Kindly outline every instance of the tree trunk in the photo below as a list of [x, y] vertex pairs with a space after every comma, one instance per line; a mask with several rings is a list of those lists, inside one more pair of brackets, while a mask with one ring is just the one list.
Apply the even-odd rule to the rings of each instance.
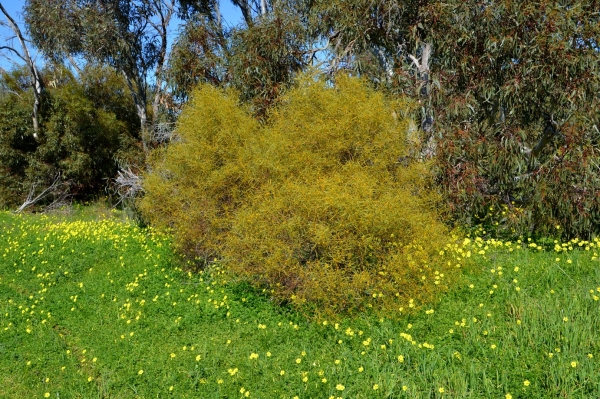
[[261, 15], [264, 16], [267, 14], [267, 0], [261, 0]]
[[34, 131], [34, 137], [37, 141], [39, 137], [39, 124], [40, 112], [44, 87], [43, 81], [35, 64], [31, 57], [24, 37], [15, 21], [8, 13], [0, 2], [0, 10], [7, 18], [10, 29], [12, 30], [19, 41], [23, 50], [23, 54], [21, 54], [15, 49], [13, 47], [3, 46], [14, 53], [26, 63], [30, 71], [33, 82], [34, 103], [33, 106], [32, 119]]
[[215, 3], [215, 8], [216, 20], [217, 26], [221, 27], [221, 14], [219, 4], [217, 0]]
[[168, 48], [167, 28], [170, 22], [170, 20], [174, 11], [174, 3], [172, 3], [164, 13], [158, 5], [157, 10], [161, 20], [160, 24], [155, 26], [156, 29], [160, 37], [161, 48], [155, 71], [156, 87], [152, 107], [153, 112], [152, 119], [152, 128], [155, 124], [159, 113], [159, 106], [163, 94], [162, 87], [162, 73], [167, 54]]
[[149, 137], [147, 125], [147, 115], [146, 104], [147, 100], [145, 87], [145, 83], [141, 82], [139, 77], [135, 76], [129, 76], [125, 71], [121, 71], [124, 77], [132, 96], [140, 123], [142, 144], [144, 153], [147, 157], [149, 149], [148, 142]]
[[420, 62], [415, 56], [411, 55], [408, 56], [414, 64], [417, 70], [417, 75], [420, 79], [419, 86], [419, 101], [422, 105], [422, 114], [421, 129], [428, 137], [424, 137], [425, 148], [422, 149], [422, 157], [429, 158], [435, 156], [436, 152], [436, 141], [434, 137], [431, 133], [434, 123], [434, 118], [429, 107], [430, 87], [430, 69], [429, 65], [433, 51], [432, 47], [430, 43], [423, 43], [421, 58]]
[[251, 11], [250, 4], [249, 6], [248, 0], [232, 0], [232, 3], [240, 8], [240, 10], [246, 23], [249, 27], [253, 25], [253, 21]]

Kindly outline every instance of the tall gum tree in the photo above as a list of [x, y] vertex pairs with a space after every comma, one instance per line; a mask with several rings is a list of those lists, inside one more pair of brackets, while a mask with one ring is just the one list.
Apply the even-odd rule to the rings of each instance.
[[7, 43], [0, 45], [0, 50], [5, 50], [25, 63], [29, 71], [31, 80], [31, 85], [33, 89], [34, 99], [32, 114], [32, 119], [34, 131], [34, 138], [37, 140], [39, 136], [40, 117], [40, 113], [44, 88], [44, 83], [42, 77], [28, 48], [27, 41], [13, 17], [11, 17], [0, 1], [0, 10], [6, 19], [6, 22], [0, 20], [0, 25], [8, 27], [13, 33], [15, 37], [18, 41], [21, 48], [20, 50], [14, 46]]
[[588, 237], [600, 228], [600, 182], [597, 165], [600, 159], [600, 95], [600, 2], [596, 0], [554, 0], [541, 2], [500, 0], [494, 1], [451, 0], [430, 3], [424, 14], [426, 33], [437, 50], [432, 66], [433, 73], [438, 75], [443, 88], [433, 94], [441, 126], [438, 162], [442, 171], [441, 181], [458, 220], [464, 222], [488, 215], [490, 207], [500, 210], [497, 221], [508, 232], [527, 234], [557, 234], [556, 226], [568, 236]]
[[[66, 58], [83, 58], [90, 62], [110, 65], [124, 76], [135, 104], [142, 129], [142, 142], [145, 153], [149, 151], [150, 131], [158, 115], [158, 110], [163, 93], [163, 71], [168, 53], [168, 28], [175, 11], [175, 0], [27, 0], [25, 7], [25, 19], [34, 44], [53, 60], [62, 60]], [[148, 111], [149, 103], [152, 109], [151, 118]], [[153, 94], [151, 103], [149, 97]]]

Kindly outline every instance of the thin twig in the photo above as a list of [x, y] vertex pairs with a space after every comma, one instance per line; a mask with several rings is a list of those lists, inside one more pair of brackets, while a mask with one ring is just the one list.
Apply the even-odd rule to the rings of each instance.
[[564, 274], [574, 283], [576, 282], [562, 269], [559, 265], [555, 264], [558, 269]]

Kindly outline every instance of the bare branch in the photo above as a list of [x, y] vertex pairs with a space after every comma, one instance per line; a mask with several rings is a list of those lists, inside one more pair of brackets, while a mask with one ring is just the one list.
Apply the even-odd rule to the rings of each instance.
[[23, 98], [21, 94], [16, 91], [12, 90], [6, 90], [7, 93], [13, 94], [22, 99]]
[[124, 202], [133, 199], [137, 197], [144, 192], [142, 185], [142, 178], [138, 175], [133, 172], [129, 166], [123, 168], [118, 171], [118, 175], [115, 180], [117, 193], [120, 197], [119, 202]]
[[[12, 52], [17, 56], [24, 61], [25, 61], [25, 59], [17, 50], [12, 47], [8, 46], [0, 46], [0, 50], [4, 49], [8, 50]], [[5, 57], [8, 58], [10, 57]]]
[[316, 56], [316, 53], [323, 51], [325, 51], [329, 46], [329, 39], [326, 44], [322, 47], [316, 48], [309, 51], [306, 53], [309, 55], [309, 59], [308, 64], [312, 63], [312, 62]]
[[20, 43], [24, 53], [22, 55], [15, 51], [26, 63], [31, 73], [33, 79], [34, 85], [33, 89], [34, 93], [34, 102], [32, 120], [33, 118], [34, 132], [34, 138], [38, 139], [39, 127], [39, 113], [41, 105], [41, 95], [44, 88], [43, 82], [38, 70], [29, 52], [26, 41], [14, 19], [10, 16], [2, 4], [0, 2], [0, 10], [5, 16], [7, 18], [9, 27], [15, 34]]
[[37, 185], [34, 182], [27, 197], [23, 204], [16, 210], [15, 209], [14, 213], [19, 213], [28, 207], [40, 201], [53, 192], [59, 187], [61, 182], [60, 173], [56, 175], [52, 184], [35, 197], [34, 196]]
[[408, 55], [408, 56], [413, 62], [417, 70], [420, 70], [421, 68], [420, 64], [417, 58], [411, 54]]
[[164, 123], [158, 123], [153, 126], [152, 137], [152, 141], [159, 144], [169, 142], [172, 138], [175, 126], [175, 123], [162, 122]]
[[261, 0], [261, 15], [264, 16], [267, 14], [267, 1], [265, 0]]
[[429, 70], [430, 70], [429, 65], [432, 52], [432, 46], [428, 43], [424, 44], [421, 56], [421, 62], [412, 54], [408, 54], [408, 56], [412, 61], [416, 68], [418, 73], [422, 80], [428, 80]]
[[78, 64], [77, 64], [73, 58], [69, 53], [67, 56], [67, 58], [69, 62], [73, 67], [76, 71], [79, 76], [82, 76], [82, 71]]
[[62, 195], [47, 206], [43, 208], [42, 213], [47, 213], [59, 211], [69, 214], [72, 210], [72, 197], [64, 192]]

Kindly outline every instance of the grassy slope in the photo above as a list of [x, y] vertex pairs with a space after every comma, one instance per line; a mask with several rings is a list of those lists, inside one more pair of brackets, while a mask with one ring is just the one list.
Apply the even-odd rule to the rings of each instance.
[[66, 398], [110, 397], [269, 398], [373, 398], [384, 397], [431, 398], [503, 398], [596, 397], [600, 391], [600, 273], [597, 244], [576, 246], [579, 250], [560, 252], [532, 249], [481, 242], [458, 246], [464, 253], [470, 249], [473, 264], [457, 287], [434, 304], [395, 321], [365, 318], [317, 324], [276, 308], [267, 300], [238, 285], [226, 285], [218, 272], [190, 275], [173, 266], [167, 237], [117, 221], [65, 220], [61, 223], [42, 217], [18, 217], [0, 213], [0, 397], [13, 398], [55, 397]]

